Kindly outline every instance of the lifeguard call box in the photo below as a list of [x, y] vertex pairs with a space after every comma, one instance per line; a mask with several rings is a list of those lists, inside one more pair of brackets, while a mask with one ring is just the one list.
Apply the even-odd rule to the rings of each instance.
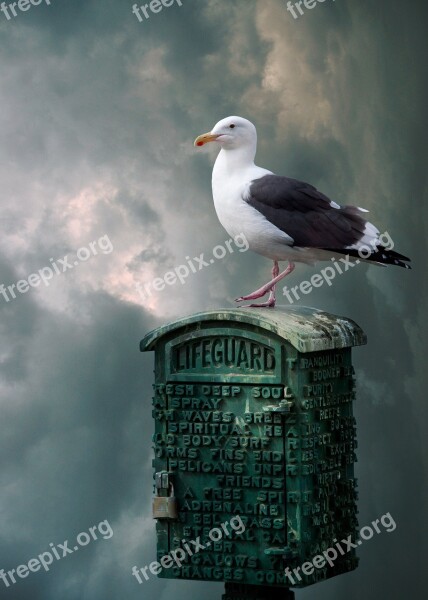
[[[355, 395], [351, 347], [367, 343], [363, 331], [351, 320], [309, 308], [289, 308], [285, 310], [235, 309], [199, 313], [169, 324], [148, 334], [141, 342], [141, 351], [155, 350], [155, 379], [153, 400], [155, 493], [154, 516], [157, 520], [157, 560], [178, 548], [196, 548], [189, 540], [199, 540], [203, 547], [191, 555], [187, 553], [181, 565], [174, 564], [160, 572], [160, 577], [215, 581], [258, 586], [302, 587], [357, 568], [355, 550], [339, 555], [333, 565], [326, 564], [307, 575], [299, 568], [293, 585], [285, 573], [286, 568], [295, 569], [345, 538], [355, 541], [357, 524], [355, 464], [356, 433], [353, 405]], [[220, 526], [239, 516], [245, 528], [226, 531]]]

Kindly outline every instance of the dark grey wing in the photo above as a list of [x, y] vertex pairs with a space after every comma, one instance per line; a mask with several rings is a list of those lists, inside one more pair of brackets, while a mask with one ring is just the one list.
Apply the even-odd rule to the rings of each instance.
[[295, 246], [341, 250], [356, 243], [364, 237], [366, 221], [362, 216], [363, 211], [357, 207], [349, 206], [334, 208], [335, 203], [311, 185], [291, 178], [273, 175], [266, 175], [252, 182], [249, 189], [249, 195], [245, 199], [247, 203], [259, 211], [269, 221], [292, 238]]

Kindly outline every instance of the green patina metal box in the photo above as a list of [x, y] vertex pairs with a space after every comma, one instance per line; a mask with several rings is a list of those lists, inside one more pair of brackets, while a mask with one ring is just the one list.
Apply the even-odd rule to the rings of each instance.
[[[339, 554], [334, 561], [302, 569], [302, 565], [335, 545], [338, 540], [355, 540], [357, 524], [355, 464], [356, 433], [353, 405], [355, 395], [351, 347], [366, 343], [365, 335], [353, 321], [313, 309], [300, 307], [283, 310], [237, 309], [203, 312], [171, 323], [148, 334], [141, 342], [141, 351], [155, 350], [155, 378], [153, 403], [156, 486], [157, 548], [158, 561], [172, 551], [189, 546], [189, 541], [199, 539], [203, 547], [159, 572], [159, 577], [228, 582], [261, 586], [302, 587], [357, 568], [355, 550]], [[211, 533], [238, 515], [245, 529], [224, 530], [222, 538]]]

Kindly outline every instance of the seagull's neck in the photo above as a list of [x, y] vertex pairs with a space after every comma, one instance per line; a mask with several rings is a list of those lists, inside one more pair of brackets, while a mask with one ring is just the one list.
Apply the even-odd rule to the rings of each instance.
[[229, 149], [222, 149], [219, 154], [215, 163], [213, 175], [217, 172], [221, 172], [223, 176], [231, 175], [236, 176], [238, 172], [241, 172], [255, 167], [254, 161], [256, 152], [256, 148], [252, 146], [244, 146], [239, 148]]

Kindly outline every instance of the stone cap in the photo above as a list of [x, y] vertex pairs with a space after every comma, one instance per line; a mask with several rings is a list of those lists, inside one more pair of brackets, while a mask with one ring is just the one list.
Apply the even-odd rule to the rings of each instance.
[[254, 326], [274, 333], [288, 342], [300, 352], [304, 353], [338, 349], [363, 345], [367, 343], [366, 335], [360, 327], [351, 319], [330, 314], [314, 308], [300, 306], [283, 308], [267, 309], [254, 308], [240, 309], [224, 309], [201, 312], [185, 317], [153, 330], [144, 337], [140, 344], [140, 351], [153, 350], [161, 338], [167, 334], [175, 332], [179, 335], [183, 334], [186, 330], [201, 329], [204, 323], [212, 322], [237, 323]]

